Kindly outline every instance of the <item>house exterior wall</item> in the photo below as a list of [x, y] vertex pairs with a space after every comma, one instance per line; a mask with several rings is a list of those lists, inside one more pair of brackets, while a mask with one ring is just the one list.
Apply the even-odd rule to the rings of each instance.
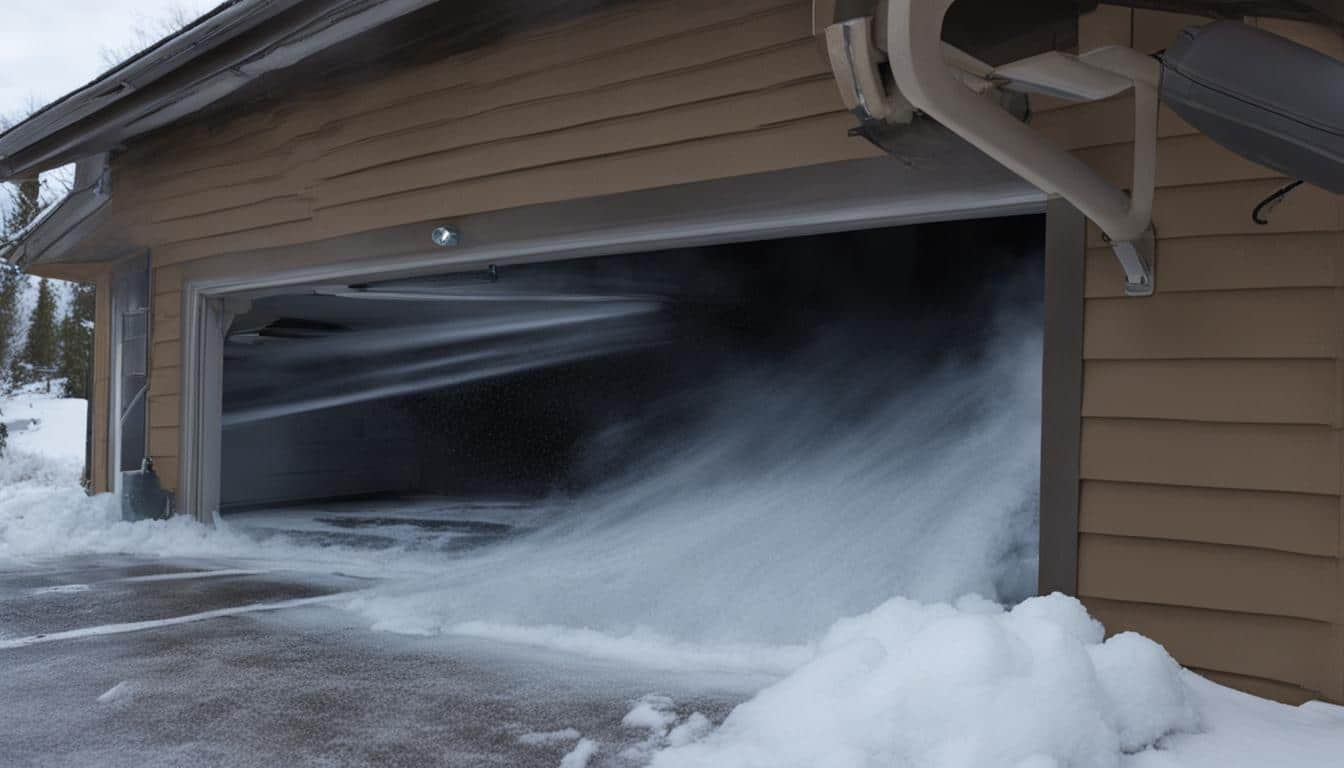
[[844, 110], [811, 27], [811, 4], [805, 0], [662, 0], [631, 4], [551, 28], [532, 31], [482, 49], [338, 89], [320, 88], [221, 125], [191, 125], [167, 131], [132, 147], [113, 162], [118, 192], [107, 215], [118, 237], [150, 248], [154, 265], [149, 447], [167, 487], [177, 486], [181, 405], [182, 280], [223, 255], [263, 247], [283, 246], [438, 218], [875, 156], [871, 144], [845, 136], [853, 120]]
[[[1225, 683], [1283, 700], [1344, 699], [1344, 570], [1341, 566], [1344, 416], [1344, 220], [1337, 198], [1306, 186], [1276, 210], [1268, 228], [1251, 224], [1250, 209], [1286, 180], [1217, 146], [1164, 108], [1155, 217], [1160, 240], [1155, 297], [1124, 299], [1120, 272], [1094, 226], [1087, 231], [1079, 472], [1077, 592], [1111, 631], [1138, 630], [1165, 644], [1182, 663]], [[339, 91], [321, 89], [218, 126], [189, 126], [160, 134], [116, 159], [117, 192], [109, 218], [152, 252], [154, 301], [149, 447], [169, 488], [178, 478], [183, 279], [233, 269], [229, 254], [492, 210], [871, 156], [876, 150], [845, 135], [854, 118], [844, 112], [811, 31], [810, 3], [793, 0], [671, 0], [634, 4]], [[1034, 125], [1122, 186], [1127, 186], [1132, 146], [1131, 100], [1075, 106], [1042, 104]], [[1115, 43], [1160, 50], [1193, 18], [1106, 6], [1081, 20], [1082, 48]], [[1339, 36], [1299, 24], [1264, 24], [1342, 56]], [[95, 455], [106, 456], [106, 418], [95, 417]]]
[[[1078, 592], [1109, 631], [1137, 630], [1163, 643], [1182, 663], [1226, 684], [1294, 703], [1311, 698], [1344, 699], [1344, 574], [1341, 568], [1341, 429], [1344, 425], [1344, 231], [1340, 200], [1324, 191], [1305, 186], [1274, 211], [1270, 226], [1256, 226], [1249, 216], [1255, 205], [1289, 180], [1222, 149], [1163, 108], [1154, 222], [1159, 237], [1156, 294], [1150, 299], [1124, 298], [1122, 273], [1095, 227], [1089, 227], [1086, 252], [1079, 525]], [[1121, 186], [1127, 186], [1132, 158], [1131, 100], [1122, 98], [1102, 103], [1054, 109], [1037, 116], [1036, 125]], [[1168, 46], [1180, 28], [1204, 19], [1105, 6], [1081, 20], [1082, 48], [1119, 43], [1152, 52]], [[1264, 21], [1264, 26], [1344, 59], [1344, 38], [1303, 24]]]

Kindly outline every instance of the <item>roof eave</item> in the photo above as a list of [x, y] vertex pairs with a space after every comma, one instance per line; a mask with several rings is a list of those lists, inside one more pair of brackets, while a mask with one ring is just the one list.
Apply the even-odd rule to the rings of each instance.
[[188, 28], [42, 110], [0, 136], [0, 181], [22, 174], [49, 169], [115, 147], [133, 137], [162, 127], [215, 103], [260, 76], [290, 66], [310, 56], [438, 0], [231, 0]]
[[94, 224], [95, 216], [111, 200], [111, 186], [107, 155], [103, 154], [81, 160], [77, 165], [74, 189], [62, 199], [48, 207], [14, 237], [7, 245], [0, 249], [0, 261], [4, 261], [25, 270], [40, 264], [58, 262], [80, 243]]

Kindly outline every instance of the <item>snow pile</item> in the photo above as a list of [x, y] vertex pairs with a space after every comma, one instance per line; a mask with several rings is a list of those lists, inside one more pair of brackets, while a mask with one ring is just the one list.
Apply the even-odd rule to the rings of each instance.
[[[99, 553], [126, 553], [159, 556], [174, 554], [213, 555], [242, 552], [242, 542], [225, 532], [214, 532], [187, 519], [132, 524], [121, 521], [119, 505], [111, 494], [89, 496], [79, 483], [83, 467], [84, 401], [61, 400], [29, 388], [0, 403], [8, 423], [23, 423], [23, 431], [11, 432], [10, 447], [0, 459], [0, 562], [72, 554]], [[21, 422], [33, 418], [37, 423]]]
[[643, 741], [623, 749], [620, 756], [629, 763], [646, 764], [661, 748], [686, 746], [700, 739], [712, 730], [712, 724], [708, 718], [699, 712], [694, 712], [683, 719], [677, 712], [671, 697], [653, 694], [641, 698], [622, 720], [622, 725], [626, 728], [646, 731], [647, 735]]
[[161, 556], [169, 554], [192, 555], [219, 555], [239, 551], [228, 546], [224, 536], [214, 535], [206, 528], [186, 519], [131, 524], [121, 521], [119, 504], [111, 494], [88, 496], [78, 482], [78, 471], [71, 477], [68, 466], [45, 458], [13, 451], [0, 461], [0, 561], [94, 553], [122, 553]]
[[622, 721], [622, 725], [628, 728], [646, 729], [659, 734], [665, 734], [677, 718], [672, 699], [668, 697], [654, 694], [650, 694], [640, 699], [632, 710], [626, 714]]
[[980, 598], [965, 598], [954, 604], [924, 605], [898, 598], [865, 615], [838, 622], [823, 639], [816, 659], [738, 708], [712, 734], [684, 746], [669, 745], [652, 760], [653, 768], [854, 768], [904, 766], [923, 768], [1042, 767], [1105, 768], [1118, 765], [1126, 754], [1151, 748], [1171, 734], [1196, 732], [1201, 722], [1179, 666], [1156, 644], [1135, 634], [1122, 634], [1103, 642], [1103, 629], [1075, 599], [1058, 595], [1031, 599], [1008, 611]]
[[1165, 741], [1163, 750], [1149, 750], [1133, 755], [1126, 761], [1125, 768], [1214, 768], [1279, 766], [1285, 768], [1332, 768], [1339, 765], [1344, 754], [1344, 707], [1316, 702], [1293, 707], [1262, 699], [1221, 686], [1188, 671], [1184, 676], [1189, 692], [1202, 714], [1203, 728], [1200, 734], [1175, 736]]
[[560, 768], [588, 768], [591, 760], [597, 753], [599, 749], [599, 744], [592, 740], [584, 738], [579, 740], [575, 747], [563, 757], [560, 763]]

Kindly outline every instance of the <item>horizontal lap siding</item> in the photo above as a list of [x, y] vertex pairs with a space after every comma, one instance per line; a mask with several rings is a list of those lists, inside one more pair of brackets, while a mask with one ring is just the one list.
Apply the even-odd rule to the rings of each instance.
[[149, 455], [155, 459], [157, 471], [165, 488], [172, 490], [178, 487], [179, 471], [181, 407], [182, 297], [182, 272], [180, 268], [159, 266], [155, 255], [152, 285], [153, 296], [151, 302], [153, 316], [148, 405], [149, 433]]
[[[1079, 593], [1110, 631], [1136, 630], [1163, 642], [1180, 661], [1215, 680], [1280, 699], [1344, 698], [1344, 578], [1341, 574], [1341, 335], [1344, 331], [1340, 285], [1344, 222], [1338, 197], [1305, 186], [1276, 209], [1267, 228], [1253, 224], [1250, 210], [1287, 180], [1221, 148], [1164, 108], [1160, 121], [1159, 166], [1154, 222], [1159, 237], [1155, 296], [1145, 299], [1124, 298], [1122, 273], [1094, 225], [1088, 225], [1079, 526]], [[1132, 160], [1132, 99], [1123, 96], [1103, 103], [1052, 110], [1037, 117], [1038, 126], [1117, 185], [1128, 187]], [[1110, 7], [1083, 19], [1084, 48], [1113, 43], [1144, 45], [1169, 37], [1191, 19]]]
[[1339, 419], [1335, 361], [1327, 359], [1173, 359], [1144, 359], [1136, 360], [1090, 360], [1085, 362], [1083, 416], [1102, 418], [1159, 419], [1208, 422], [1331, 425]]
[[[1280, 681], [1301, 689], [1312, 689], [1326, 672], [1322, 662], [1328, 657], [1332, 639], [1329, 624], [1271, 615], [1261, 615], [1146, 603], [1087, 598], [1085, 602], [1093, 615], [1108, 626], [1122, 626], [1152, 637], [1161, 637], [1168, 650], [1188, 665], [1203, 670]], [[1296, 652], [1284, 653], [1289, 647]]]
[[318, 88], [224, 123], [184, 125], [133, 146], [114, 161], [119, 192], [112, 216], [135, 243], [150, 245], [156, 272], [149, 408], [151, 450], [169, 486], [176, 485], [182, 389], [182, 281], [197, 266], [213, 270], [208, 257], [525, 205], [623, 192], [876, 155], [874, 147], [846, 135], [854, 123], [841, 104], [823, 53], [812, 36], [810, 3], [799, 0], [648, 0], [550, 27], [524, 32], [487, 47], [335, 88]]
[[1283, 683], [1278, 680], [1211, 670], [1192, 665], [1191, 669], [1207, 679], [1219, 684], [1240, 690], [1263, 698], [1280, 701], [1294, 706], [1321, 698], [1318, 690]]
[[[1230, 292], [1168, 293], [1159, 288], [1155, 296], [1139, 301], [1127, 298], [1094, 298], [1087, 301], [1085, 312], [1085, 359], [1259, 359], [1335, 359], [1339, 348], [1337, 292], [1332, 288], [1272, 289]], [[1159, 244], [1159, 274], [1162, 250]]]
[[1092, 417], [1084, 419], [1082, 434], [1082, 479], [1205, 487], [1339, 495], [1340, 431], [1321, 426], [1264, 424], [1233, 424], [1184, 421], [1125, 419], [1103, 419]]
[[1255, 547], [1240, 547], [1160, 539], [1147, 539], [1083, 533], [1080, 538], [1080, 557], [1090, 565], [1080, 573], [1079, 591], [1087, 596], [1314, 620], [1327, 623], [1336, 619], [1339, 595], [1335, 587], [1338, 560], [1334, 557], [1309, 556]]
[[877, 155], [875, 148], [846, 134], [853, 120], [843, 109], [823, 54], [811, 34], [810, 4], [799, 0], [756, 0], [732, 4], [700, 1], [640, 3], [334, 91], [310, 93], [221, 127], [185, 127], [134, 148], [123, 158], [120, 188], [135, 190], [122, 198], [118, 218], [131, 222], [136, 240], [154, 245], [161, 264], [176, 263], [259, 246], [285, 245], [409, 223], [560, 200], [595, 196]]
[[[1332, 288], [1341, 274], [1341, 261], [1344, 257], [1344, 232], [1298, 232], [1278, 234], [1223, 235], [1163, 240], [1161, 253], [1162, 295], [1185, 292], [1279, 288]], [[1088, 298], [1123, 298], [1122, 270], [1108, 247], [1092, 247], [1087, 254], [1086, 294]]]
[[1097, 480], [1084, 480], [1081, 485], [1080, 529], [1083, 533], [1208, 543], [1268, 549], [1324, 557], [1338, 557], [1339, 501], [1334, 495], [1194, 487]]
[[356, 203], [320, 209], [315, 222], [322, 236], [348, 234], [362, 230], [431, 219], [446, 209], [459, 213], [474, 213], [526, 205], [618, 193], [720, 177], [779, 170], [800, 165], [799, 160], [832, 139], [840, 141], [824, 159], [831, 162], [872, 156], [872, 148], [840, 138], [852, 126], [853, 118], [845, 113], [833, 113], [768, 127], [606, 156], [598, 156], [522, 170], [511, 174], [486, 176], [448, 185], [366, 199]]

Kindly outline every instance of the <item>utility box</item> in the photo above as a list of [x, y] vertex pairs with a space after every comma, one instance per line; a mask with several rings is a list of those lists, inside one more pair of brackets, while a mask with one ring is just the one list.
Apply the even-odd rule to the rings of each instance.
[[172, 515], [172, 495], [162, 489], [158, 476], [155, 471], [152, 459], [145, 457], [140, 470], [123, 472], [120, 499], [123, 520], [132, 522], [150, 519], [166, 519]]

